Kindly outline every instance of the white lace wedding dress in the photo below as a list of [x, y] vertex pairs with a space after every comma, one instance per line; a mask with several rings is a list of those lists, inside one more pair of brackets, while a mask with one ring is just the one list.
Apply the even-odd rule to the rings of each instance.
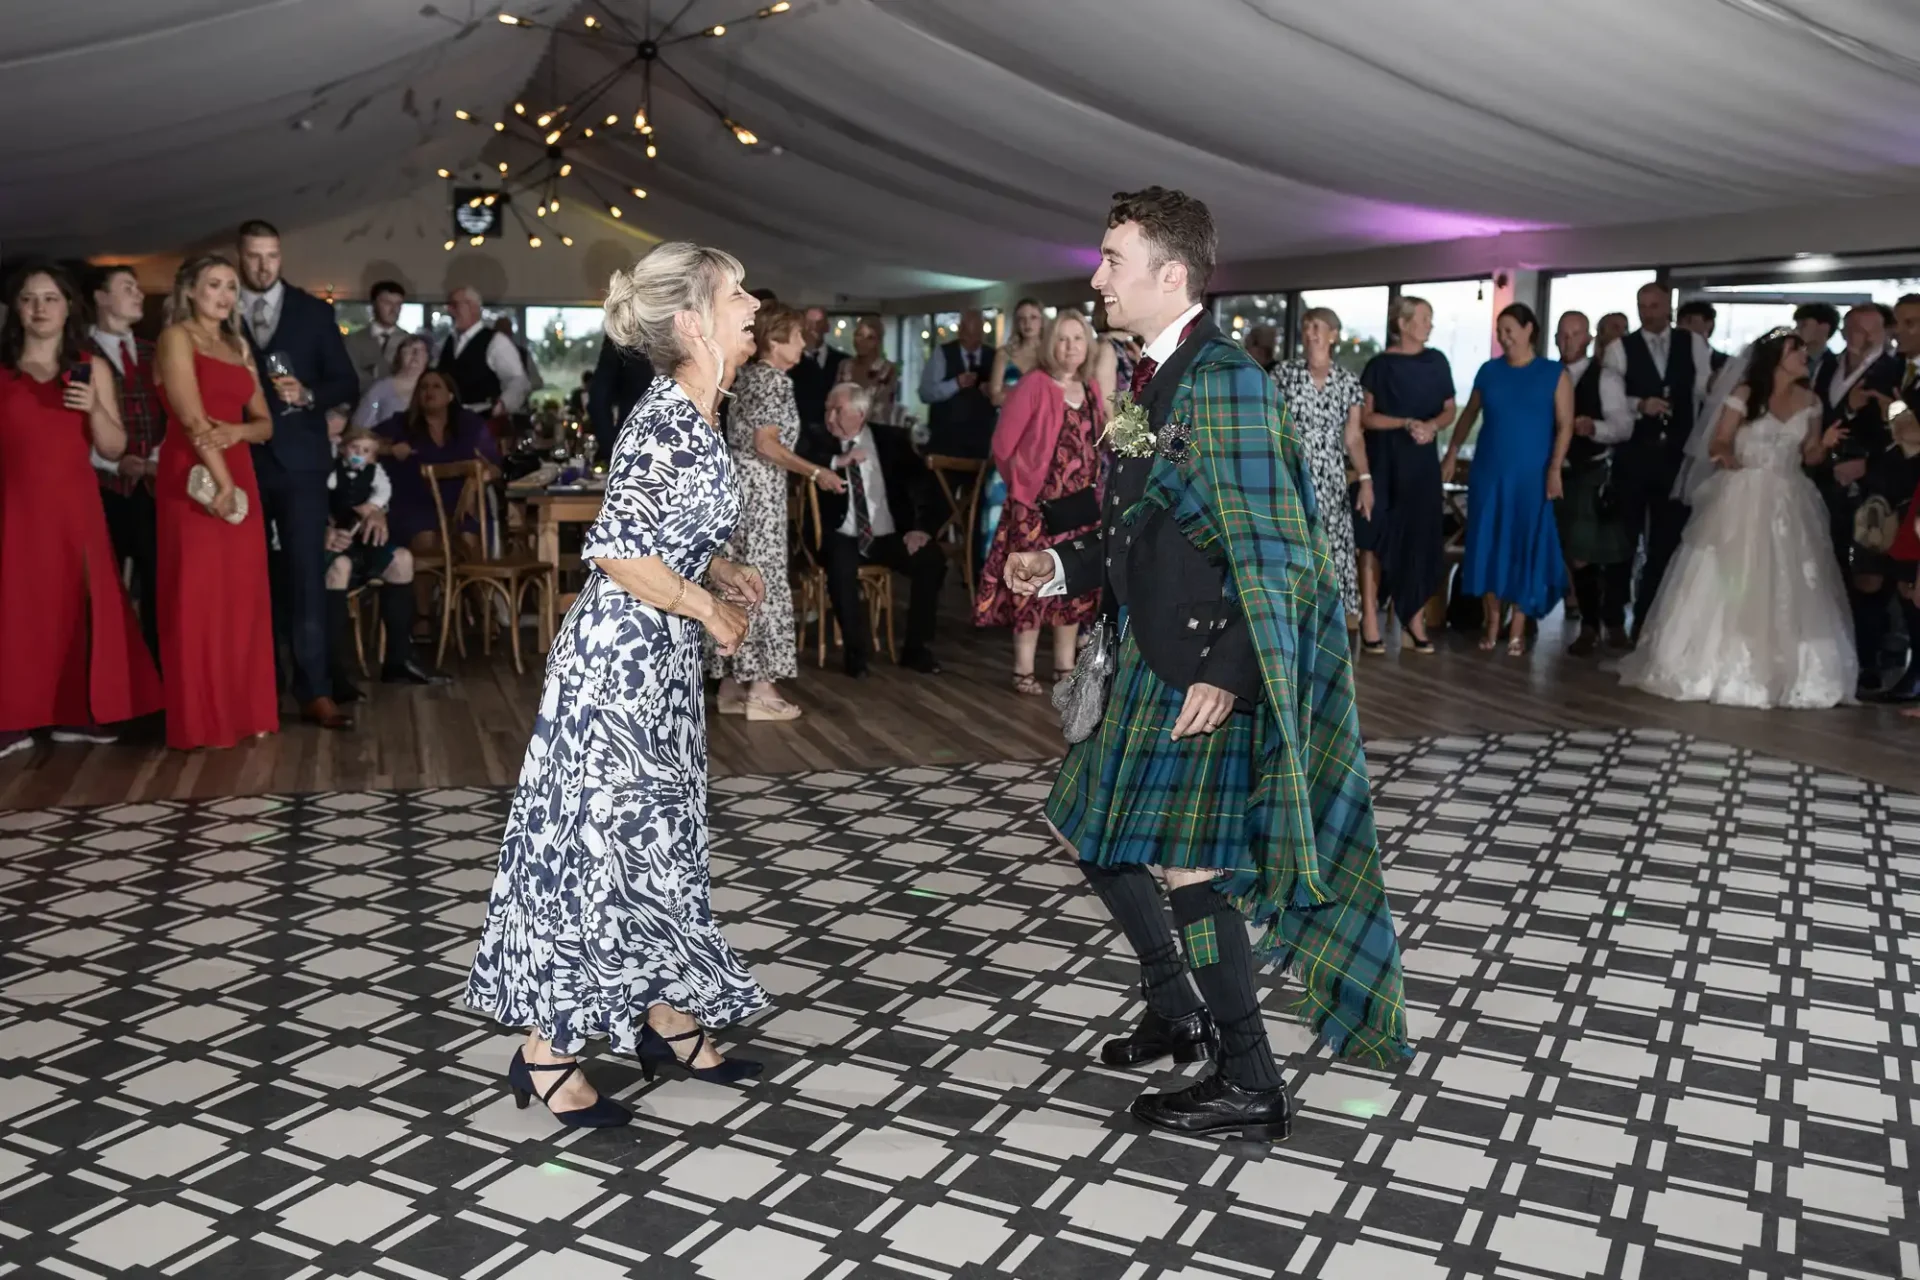
[[1784, 423], [1769, 413], [1742, 427], [1733, 441], [1738, 468], [1722, 469], [1699, 485], [1681, 547], [1668, 570], [1637, 650], [1620, 665], [1622, 683], [1667, 698], [1753, 708], [1824, 708], [1852, 700], [1858, 673], [1848, 599], [1830, 539], [1827, 511], [1814, 485], [1802, 472], [1802, 449], [1818, 406], [1810, 406]]

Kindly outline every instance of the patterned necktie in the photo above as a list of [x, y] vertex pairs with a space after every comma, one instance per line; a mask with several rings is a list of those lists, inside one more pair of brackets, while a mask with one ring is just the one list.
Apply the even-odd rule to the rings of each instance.
[[865, 489], [863, 470], [864, 462], [847, 467], [850, 500], [853, 509], [858, 549], [863, 557], [867, 554], [874, 540], [870, 510]]
[[264, 295], [255, 299], [250, 312], [250, 326], [255, 342], [264, 346], [269, 339], [267, 330], [268, 310], [268, 301]]
[[123, 340], [122, 375], [123, 382], [130, 382], [137, 368], [137, 348], [133, 338], [129, 336]]
[[1135, 365], [1132, 376], [1130, 391], [1132, 398], [1138, 402], [1158, 367], [1158, 363], [1150, 357], [1143, 356]]

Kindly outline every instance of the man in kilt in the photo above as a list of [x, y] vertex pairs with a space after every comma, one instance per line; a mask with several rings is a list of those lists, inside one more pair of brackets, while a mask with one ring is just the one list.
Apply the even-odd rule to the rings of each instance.
[[[1234, 1133], [1283, 1139], [1290, 1130], [1290, 1100], [1260, 1017], [1248, 920], [1260, 928], [1259, 952], [1293, 973], [1302, 989], [1295, 1012], [1338, 1053], [1385, 1065], [1408, 1057], [1400, 956], [1381, 876], [1370, 790], [1357, 724], [1338, 574], [1318, 533], [1306, 456], [1272, 382], [1242, 349], [1225, 338], [1201, 304], [1217, 252], [1214, 227], [1204, 203], [1159, 187], [1116, 196], [1093, 282], [1113, 326], [1149, 339], [1127, 395], [1117, 396], [1105, 440], [1114, 453], [1100, 532], [1008, 559], [1007, 582], [1018, 593], [1103, 591], [1103, 616], [1119, 629], [1119, 657], [1101, 725], [1070, 750], [1047, 804], [1047, 816], [1140, 958], [1146, 1015], [1131, 1035], [1102, 1046], [1102, 1060], [1113, 1067], [1216, 1057], [1215, 1073], [1192, 1086], [1135, 1100], [1133, 1115], [1156, 1127], [1187, 1134]], [[1162, 868], [1179, 941], [1169, 929], [1150, 866]]]

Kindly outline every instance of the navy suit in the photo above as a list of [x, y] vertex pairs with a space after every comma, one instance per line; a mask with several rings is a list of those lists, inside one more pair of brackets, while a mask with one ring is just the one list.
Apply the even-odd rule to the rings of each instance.
[[[330, 304], [290, 285], [285, 286], [277, 325], [264, 348], [245, 325], [273, 421], [273, 435], [267, 443], [252, 447], [264, 518], [277, 534], [278, 550], [271, 555], [276, 634], [291, 656], [290, 690], [301, 705], [333, 693], [329, 659], [325, 540], [329, 513], [327, 481], [333, 465], [333, 448], [326, 423], [327, 408], [352, 405], [358, 397], [358, 380]], [[277, 351], [312, 397], [309, 407], [285, 405], [273, 389], [266, 359]]]
[[655, 374], [649, 359], [640, 352], [623, 350], [604, 338], [588, 390], [588, 412], [592, 433], [598, 442], [598, 458], [610, 466], [615, 443], [627, 416], [643, 397]]

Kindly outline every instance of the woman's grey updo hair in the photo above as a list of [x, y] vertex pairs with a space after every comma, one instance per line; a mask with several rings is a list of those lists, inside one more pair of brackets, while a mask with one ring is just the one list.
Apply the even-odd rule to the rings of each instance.
[[715, 300], [744, 277], [744, 267], [735, 257], [723, 251], [686, 242], [660, 243], [629, 270], [615, 272], [610, 281], [604, 311], [603, 332], [618, 347], [643, 351], [658, 370], [671, 373], [691, 357], [674, 327], [674, 316], [681, 311], [694, 311], [711, 323]]

